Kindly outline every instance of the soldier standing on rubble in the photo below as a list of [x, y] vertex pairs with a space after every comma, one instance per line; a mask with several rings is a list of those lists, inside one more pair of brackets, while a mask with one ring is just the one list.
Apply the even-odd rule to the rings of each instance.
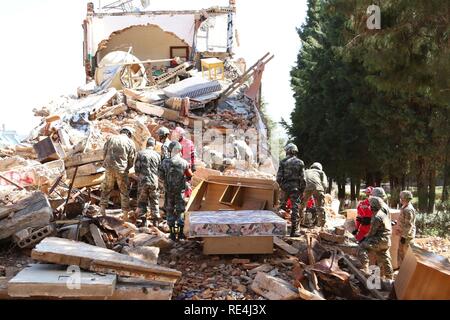
[[178, 236], [178, 240], [185, 239], [183, 231], [184, 227], [184, 221], [185, 203], [182, 195], [187, 187], [186, 177], [190, 178], [193, 174], [189, 167], [188, 162], [181, 157], [182, 146], [179, 142], [175, 141], [170, 144], [169, 150], [171, 150], [171, 158], [164, 159], [160, 166], [159, 173], [160, 177], [164, 180], [166, 195], [164, 204], [167, 216], [167, 220], [170, 230], [170, 239], [176, 241]]
[[320, 163], [317, 162], [311, 165], [310, 169], [305, 171], [305, 176], [306, 186], [304, 192], [300, 209], [300, 215], [303, 220], [303, 210], [311, 196], [314, 196], [315, 201], [316, 205], [316, 211], [317, 217], [316, 222], [319, 227], [324, 227], [326, 222], [326, 214], [324, 206], [325, 204], [325, 191], [328, 187], [328, 180], [326, 175]]
[[104, 145], [104, 161], [103, 165], [106, 170], [105, 174], [105, 178], [102, 184], [101, 190], [100, 213], [105, 216], [105, 211], [108, 204], [111, 191], [113, 190], [116, 182], [117, 182], [120, 191], [121, 201], [121, 207], [124, 214], [128, 214], [130, 210], [128, 184], [128, 176], [129, 170], [133, 167], [136, 155], [136, 150], [134, 142], [131, 139], [134, 132], [133, 128], [125, 127], [120, 130], [120, 135], [111, 136]]
[[398, 265], [400, 266], [405, 256], [410, 244], [415, 237], [416, 229], [415, 225], [416, 217], [416, 211], [411, 202], [413, 196], [410, 191], [405, 190], [400, 193], [401, 208], [398, 222], [399, 224], [398, 228], [396, 229], [396, 233], [401, 237], [398, 252]]
[[301, 195], [305, 187], [304, 170], [304, 162], [297, 157], [298, 149], [296, 145], [292, 143], [285, 146], [286, 157], [280, 163], [277, 175], [277, 182], [283, 192], [281, 203], [281, 208], [286, 211], [286, 203], [289, 198], [292, 204], [291, 219], [292, 224], [290, 236], [293, 237], [299, 237], [298, 233], [299, 213], [298, 209], [301, 201]]
[[364, 192], [367, 194], [367, 198], [359, 203], [357, 207], [357, 215], [355, 225], [356, 227], [353, 233], [357, 241], [362, 241], [366, 236], [370, 229], [371, 218], [373, 214], [371, 210], [370, 205], [369, 199], [373, 191], [373, 187], [367, 187]]
[[157, 134], [159, 138], [159, 140], [162, 144], [161, 149], [161, 161], [162, 161], [167, 158], [170, 158], [169, 147], [171, 141], [169, 137], [170, 135], [170, 131], [167, 127], [162, 127], [157, 130]]
[[358, 255], [363, 265], [363, 269], [368, 273], [369, 261], [369, 251], [375, 254], [378, 263], [382, 269], [382, 273], [387, 279], [392, 280], [393, 278], [393, 271], [391, 258], [389, 250], [391, 245], [391, 237], [392, 229], [390, 217], [382, 210], [384, 201], [378, 197], [371, 196], [369, 200], [370, 206], [373, 213], [369, 232], [360, 244]]
[[143, 226], [146, 227], [147, 215], [147, 206], [149, 206], [153, 217], [153, 223], [156, 227], [160, 219], [159, 206], [158, 174], [158, 170], [161, 163], [161, 157], [154, 149], [156, 142], [154, 138], [149, 138], [147, 142], [147, 149], [139, 152], [136, 159], [135, 166], [135, 171], [139, 181], [139, 185], [138, 208], [136, 214], [137, 217], [141, 216]]

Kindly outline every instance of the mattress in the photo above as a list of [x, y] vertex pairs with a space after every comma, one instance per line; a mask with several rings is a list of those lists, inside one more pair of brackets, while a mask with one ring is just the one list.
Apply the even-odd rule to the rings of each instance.
[[218, 211], [192, 212], [189, 216], [189, 237], [193, 238], [198, 237], [221, 237], [250, 236], [282, 236], [286, 235], [287, 229], [286, 221], [278, 216], [273, 211], [266, 211], [255, 210], [251, 211]]
[[201, 77], [193, 77], [186, 79], [169, 86], [163, 89], [165, 95], [170, 98], [175, 97], [184, 98], [188, 97], [190, 98], [194, 98], [206, 95], [215, 92], [220, 91], [222, 88], [219, 82], [215, 80], [215, 81], [206, 80]]

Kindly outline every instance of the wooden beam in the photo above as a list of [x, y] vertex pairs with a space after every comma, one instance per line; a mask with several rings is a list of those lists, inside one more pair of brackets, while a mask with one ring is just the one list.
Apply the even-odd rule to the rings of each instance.
[[89, 152], [80, 154], [79, 154], [69, 157], [65, 159], [65, 164], [66, 168], [74, 167], [96, 162], [100, 162], [104, 160], [104, 155], [103, 150], [97, 150]]
[[352, 263], [345, 255], [340, 252], [340, 256], [345, 262], [350, 270], [355, 276], [364, 286], [372, 295], [378, 299], [382, 300], [386, 300], [380, 293], [380, 292], [374, 289], [369, 289], [367, 283], [367, 278], [363, 275], [361, 271], [355, 267]]
[[128, 277], [135, 277], [148, 280], [174, 284], [181, 276], [181, 272], [156, 265], [152, 265], [138, 259], [107, 249], [94, 246], [80, 242], [71, 241], [66, 239], [54, 238], [46, 238], [36, 246], [31, 255], [33, 259], [40, 261], [64, 265], [77, 265], [81, 268], [95, 272], [110, 273]]
[[296, 248], [290, 245], [278, 237], [275, 236], [274, 239], [274, 244], [282, 249], [288, 253], [292, 255], [297, 255], [299, 252], [300, 251]]

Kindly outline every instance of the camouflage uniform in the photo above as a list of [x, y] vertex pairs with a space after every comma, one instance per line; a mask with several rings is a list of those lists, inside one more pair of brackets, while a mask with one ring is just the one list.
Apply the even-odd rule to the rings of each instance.
[[169, 146], [171, 142], [172, 141], [168, 138], [167, 138], [161, 147], [161, 161], [163, 161], [165, 159], [170, 158]]
[[159, 206], [158, 174], [158, 170], [161, 163], [161, 159], [159, 154], [151, 148], [148, 148], [138, 153], [135, 165], [135, 171], [139, 179], [139, 187], [138, 206], [141, 210], [141, 212], [145, 217], [147, 213], [147, 206], [148, 204], [154, 219], [160, 219]]
[[178, 154], [173, 157], [162, 161], [159, 171], [159, 176], [164, 180], [166, 196], [164, 204], [167, 216], [168, 226], [174, 228], [176, 224], [180, 228], [184, 227], [184, 221], [185, 203], [182, 195], [186, 188], [186, 181], [185, 172], [189, 167], [187, 161], [182, 158], [180, 154]]
[[123, 211], [130, 211], [128, 184], [128, 172], [133, 166], [136, 154], [135, 146], [133, 141], [125, 135], [119, 135], [113, 136], [108, 139], [104, 146], [104, 161], [103, 165], [106, 170], [104, 180], [101, 187], [102, 191], [100, 204], [102, 208], [106, 208], [108, 204], [110, 195], [116, 182], [119, 188], [121, 199], [121, 206]]
[[415, 225], [416, 217], [416, 212], [414, 208], [411, 203], [407, 203], [409, 204], [401, 208], [400, 212], [399, 221], [399, 225], [401, 232], [401, 241], [399, 245], [398, 254], [398, 265], [400, 266], [406, 254], [408, 249], [411, 242], [415, 237], [416, 229]]
[[325, 226], [326, 220], [326, 214], [324, 206], [325, 204], [325, 191], [328, 187], [328, 180], [326, 174], [321, 170], [314, 168], [305, 170], [305, 174], [306, 186], [303, 195], [300, 211], [303, 219], [303, 211], [306, 206], [308, 200], [313, 196], [316, 202], [317, 224], [321, 227]]
[[392, 230], [391, 221], [387, 214], [382, 209], [383, 199], [376, 197], [372, 197], [369, 199], [372, 212], [374, 212], [371, 221], [371, 226], [369, 232], [364, 240], [360, 244], [358, 255], [366, 271], [368, 269], [369, 261], [369, 252], [374, 254], [378, 263], [382, 269], [382, 273], [387, 279], [392, 279], [393, 275], [393, 271], [391, 258], [389, 250], [391, 245], [391, 236]]
[[292, 230], [297, 230], [297, 226], [300, 221], [299, 218], [299, 207], [301, 199], [301, 195], [305, 187], [304, 172], [304, 162], [294, 155], [291, 155], [281, 161], [277, 175], [277, 183], [279, 184], [282, 191], [281, 208], [286, 211], [287, 198], [291, 200], [292, 206], [291, 221], [292, 219]]

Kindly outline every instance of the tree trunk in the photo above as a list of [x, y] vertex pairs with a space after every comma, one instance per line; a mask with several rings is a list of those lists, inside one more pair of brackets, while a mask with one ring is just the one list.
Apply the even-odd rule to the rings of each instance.
[[402, 190], [406, 190], [406, 175], [404, 174], [402, 174], [401, 181], [401, 188]]
[[332, 190], [333, 179], [330, 177], [328, 177], [328, 188], [327, 193], [330, 194], [331, 194]]
[[449, 198], [448, 186], [450, 178], [450, 170], [449, 157], [449, 153], [447, 152], [444, 168], [443, 173], [443, 185], [442, 196], [441, 198], [442, 202], [447, 201]]
[[428, 202], [428, 206], [427, 213], [429, 214], [434, 213], [435, 209], [436, 191], [436, 169], [432, 168], [429, 173], [429, 183]]
[[382, 179], [382, 173], [380, 172], [376, 172], [375, 175], [375, 181], [374, 186], [377, 187], [381, 187]]
[[373, 186], [374, 186], [374, 182], [373, 173], [367, 173], [366, 176], [366, 187]]
[[390, 195], [389, 203], [390, 207], [395, 208], [396, 208], [399, 202], [400, 185], [399, 178], [396, 176], [390, 176]]
[[355, 187], [355, 182], [354, 178], [351, 178], [350, 181], [350, 192], [351, 200], [352, 202], [356, 200]]
[[345, 178], [342, 182], [342, 180], [338, 181], [338, 198], [340, 202], [340, 210], [341, 212], [344, 208], [345, 198]]
[[356, 193], [355, 191], [356, 195], [357, 200], [358, 199], [360, 198], [361, 186], [361, 179], [358, 177], [356, 180]]
[[428, 182], [425, 166], [424, 160], [421, 156], [418, 161], [417, 170], [417, 189], [419, 201], [418, 204], [418, 208], [419, 212], [427, 212], [428, 208]]

